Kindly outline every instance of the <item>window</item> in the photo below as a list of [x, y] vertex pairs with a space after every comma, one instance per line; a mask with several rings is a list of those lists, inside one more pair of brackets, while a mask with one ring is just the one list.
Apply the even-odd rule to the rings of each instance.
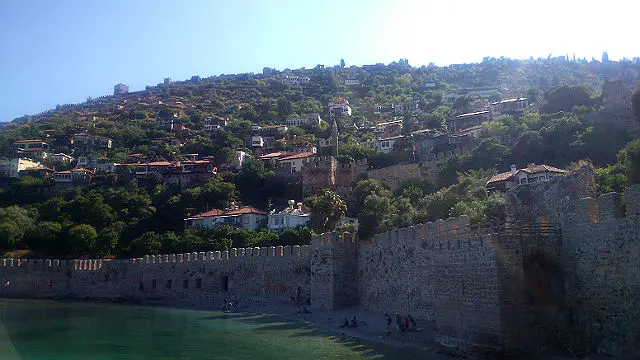
[[184, 289], [188, 288], [188, 282], [190, 281], [186, 280], [183, 280], [183, 288], [186, 288]]
[[229, 279], [228, 275], [226, 275], [222, 277], [221, 282], [221, 290], [224, 291], [228, 291]]
[[165, 286], [167, 289], [171, 289], [172, 287], [172, 280], [167, 280]]
[[196, 280], [196, 288], [199, 289], [202, 287], [202, 280], [203, 279], [199, 278], [197, 279]]
[[157, 285], [157, 281], [158, 280], [154, 279], [152, 281], [152, 289], [156, 289]]

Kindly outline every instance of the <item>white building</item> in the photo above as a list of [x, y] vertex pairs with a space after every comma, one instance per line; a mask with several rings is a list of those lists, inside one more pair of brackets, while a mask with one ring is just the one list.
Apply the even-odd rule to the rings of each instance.
[[338, 101], [330, 101], [328, 105], [329, 111], [330, 114], [334, 116], [352, 115], [352, 110], [347, 100], [340, 100]]
[[95, 166], [96, 172], [107, 173], [114, 173], [117, 171], [119, 164], [114, 162], [110, 162], [108, 163], [97, 163]]
[[287, 75], [285, 75], [282, 79], [282, 83], [285, 85], [290, 86], [294, 86], [307, 84], [310, 82], [310, 78], [305, 76]]
[[311, 213], [309, 209], [305, 208], [301, 202], [295, 204], [295, 200], [289, 200], [289, 206], [280, 212], [278, 213], [273, 212], [268, 215], [268, 230], [276, 230], [306, 226], [309, 222]]
[[49, 155], [48, 160], [53, 163], [70, 163], [74, 161], [73, 157], [63, 153], [56, 153], [58, 154], [53, 154]]
[[262, 136], [252, 136], [251, 142], [251, 146], [254, 147], [263, 147], [264, 145], [264, 140]]
[[303, 117], [294, 117], [286, 120], [286, 125], [291, 126], [315, 126], [319, 125], [322, 121], [318, 113], [310, 113]]
[[32, 161], [31, 159], [21, 158], [15, 158], [17, 159], [5, 160], [0, 160], [0, 176], [14, 178], [18, 178], [21, 171], [31, 168], [36, 168], [42, 165], [38, 162]]
[[375, 143], [375, 147], [385, 154], [389, 153], [394, 148], [394, 144], [399, 140], [405, 137], [401, 135], [400, 136], [396, 136], [392, 137], [377, 139]]
[[344, 84], [347, 86], [356, 86], [360, 85], [360, 81], [357, 79], [345, 79]]
[[233, 204], [232, 207], [224, 211], [216, 209], [199, 214], [185, 219], [185, 225], [192, 227], [214, 228], [214, 227], [225, 224], [242, 228], [248, 230], [252, 230], [254, 231], [264, 227], [266, 224], [268, 216], [266, 212], [250, 207], [245, 207], [239, 208]]

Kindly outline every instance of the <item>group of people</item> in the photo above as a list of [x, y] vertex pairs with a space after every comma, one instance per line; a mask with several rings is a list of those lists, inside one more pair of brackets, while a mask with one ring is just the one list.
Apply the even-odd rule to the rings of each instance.
[[[417, 331], [416, 321], [411, 315], [407, 315], [403, 317], [398, 313], [395, 314], [396, 320], [396, 324], [399, 332], [412, 331]], [[385, 313], [386, 327], [386, 332], [389, 333], [391, 332], [392, 319], [389, 315]]]
[[349, 322], [349, 320], [345, 318], [344, 321], [344, 323], [338, 328], [354, 328], [358, 327], [359, 324], [357, 319], [355, 315]]

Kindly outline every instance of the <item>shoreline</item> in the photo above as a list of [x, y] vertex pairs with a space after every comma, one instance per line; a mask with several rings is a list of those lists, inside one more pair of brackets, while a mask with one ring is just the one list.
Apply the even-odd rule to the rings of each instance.
[[[302, 328], [316, 331], [339, 342], [359, 342], [365, 345], [380, 345], [398, 350], [409, 349], [418, 352], [428, 360], [448, 360], [457, 358], [478, 359], [493, 359], [500, 358], [500, 354], [486, 351], [486, 347], [474, 347], [452, 338], [441, 337], [435, 331], [435, 323], [419, 317], [415, 317], [418, 331], [400, 332], [395, 324], [395, 314], [389, 314], [394, 320], [389, 334], [385, 334], [386, 324], [383, 313], [355, 308], [337, 310], [313, 309], [308, 313], [297, 313], [297, 306], [291, 303], [264, 301], [243, 301], [232, 311], [227, 312], [217, 305], [189, 304], [178, 302], [169, 302], [151, 299], [143, 301], [124, 299], [84, 298], [44, 298], [2, 297], [1, 299], [40, 300], [45, 301], [72, 302], [170, 308], [203, 311], [216, 311], [230, 315], [239, 314], [250, 314], [293, 324]], [[521, 358], [534, 360], [545, 359], [566, 360], [568, 357], [542, 351]], [[345, 319], [350, 319], [355, 315], [361, 324], [356, 328], [339, 328]], [[590, 359], [597, 359], [599, 356], [591, 356]], [[344, 339], [339, 338], [344, 332]]]

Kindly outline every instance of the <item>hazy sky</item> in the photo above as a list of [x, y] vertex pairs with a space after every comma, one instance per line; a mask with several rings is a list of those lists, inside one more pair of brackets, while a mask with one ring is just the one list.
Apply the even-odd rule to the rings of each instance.
[[434, 62], [439, 65], [481, 61], [484, 56], [520, 58], [571, 55], [600, 59], [602, 52], [607, 50], [611, 59], [640, 56], [636, 22], [640, 1], [628, 0], [591, 1], [557, 0], [540, 0], [532, 2], [499, 0], [421, 0], [326, 0], [322, 1], [238, 0], [212, 1], [194, 0], [114, 0], [100, 1], [40, 0], [0, 0], [0, 122], [49, 109], [58, 104], [83, 102], [86, 98], [111, 94], [116, 83], [126, 83], [132, 92], [159, 83], [165, 76], [180, 81], [195, 75], [208, 76], [224, 73], [260, 72], [263, 67], [288, 68], [313, 67], [318, 64], [334, 65], [343, 57], [347, 66], [390, 62], [406, 57], [413, 66]]

